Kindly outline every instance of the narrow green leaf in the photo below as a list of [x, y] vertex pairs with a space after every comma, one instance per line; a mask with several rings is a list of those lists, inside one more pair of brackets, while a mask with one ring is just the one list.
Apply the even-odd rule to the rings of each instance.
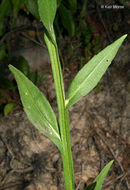
[[57, 5], [56, 2], [56, 0], [38, 0], [38, 5], [39, 13], [41, 20], [43, 23], [43, 24], [49, 33], [50, 33], [51, 29], [52, 31], [53, 22], [55, 17]]
[[66, 107], [69, 108], [75, 103], [83, 96], [88, 94], [97, 84], [111, 63], [117, 52], [122, 43], [126, 37], [128, 35], [124, 35], [113, 43], [107, 47], [91, 59], [78, 73], [74, 79], [71, 84], [68, 92], [68, 96], [66, 102]]
[[96, 178], [94, 181], [95, 183], [96, 181], [96, 188], [95, 186], [94, 190], [101, 190], [103, 182], [104, 182], [105, 177], [106, 177], [109, 170], [114, 161], [113, 160], [111, 161], [104, 167], [100, 173]]
[[49, 103], [45, 97], [33, 83], [20, 71], [11, 65], [9, 65], [10, 70], [11, 70], [14, 75], [17, 82], [20, 95], [22, 103], [23, 103], [25, 113], [26, 113], [28, 118], [37, 129], [46, 136], [50, 139], [57, 145], [60, 150], [62, 150], [61, 140], [60, 137], [57, 121], [56, 117]]
[[70, 37], [73, 37], [75, 33], [75, 25], [74, 20], [70, 11], [61, 3], [60, 7], [59, 8], [59, 13], [61, 21], [64, 27], [67, 31]]

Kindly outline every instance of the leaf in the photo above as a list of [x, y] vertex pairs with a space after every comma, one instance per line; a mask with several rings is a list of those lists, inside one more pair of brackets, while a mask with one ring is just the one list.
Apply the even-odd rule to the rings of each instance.
[[85, 66], [81, 69], [73, 80], [69, 88], [68, 92], [68, 96], [66, 102], [66, 108], [69, 108], [75, 103], [83, 96], [88, 94], [97, 84], [105, 72], [108, 67], [111, 63], [117, 52], [122, 43], [126, 37], [128, 35], [125, 35], [123, 36], [110, 45], [103, 50], [92, 58]]
[[36, 83], [38, 78], [38, 74], [37, 71], [36, 71], [29, 73], [28, 77], [35, 85]]
[[63, 28], [63, 27], [60, 23], [60, 16], [57, 14], [55, 18], [54, 25], [54, 29], [56, 37], [58, 37], [62, 34]]
[[20, 9], [23, 8], [24, 4], [26, 0], [12, 0], [14, 12], [14, 17], [16, 18]]
[[30, 72], [30, 67], [27, 60], [22, 56], [20, 56], [18, 57], [17, 68], [26, 76], [28, 76]]
[[85, 189], [86, 190], [94, 190], [95, 186], [96, 186], [96, 182], [93, 183], [88, 185]]
[[127, 8], [130, 9], [130, 7], [129, 0], [119, 0], [122, 5]]
[[0, 61], [6, 57], [6, 46], [7, 45], [4, 44], [0, 45]]
[[57, 145], [60, 150], [62, 150], [61, 140], [59, 132], [59, 130], [56, 117], [49, 103], [45, 97], [33, 83], [20, 71], [11, 65], [9, 65], [10, 70], [11, 70], [14, 75], [17, 82], [20, 95], [22, 103], [24, 107], [24, 110], [27, 115], [28, 118], [37, 129], [46, 136], [50, 139]]
[[25, 3], [25, 5], [29, 12], [33, 15], [38, 19], [40, 19], [38, 11], [38, 7], [37, 0], [27, 0]]
[[59, 8], [59, 13], [62, 24], [67, 31], [70, 37], [73, 37], [75, 33], [75, 24], [71, 13], [62, 3]]
[[75, 10], [77, 9], [77, 0], [68, 0], [69, 6], [70, 9]]
[[12, 102], [8, 103], [4, 106], [4, 116], [8, 116], [8, 115], [13, 113], [14, 109], [14, 108], [16, 104]]
[[56, 5], [56, 0], [38, 0], [38, 7], [40, 18], [43, 23], [43, 24], [47, 30], [50, 36], [53, 40], [54, 41], [55, 41], [54, 36], [52, 34], [53, 28], [53, 24], [56, 12], [57, 4]]
[[4, 20], [6, 16], [9, 16], [11, 11], [11, 5], [10, 0], [2, 0], [1, 4], [0, 5], [0, 22]]
[[104, 167], [100, 173], [96, 178], [94, 181], [95, 183], [96, 181], [96, 188], [95, 186], [94, 190], [101, 190], [103, 182], [104, 182], [105, 177], [106, 177], [109, 170], [114, 161], [113, 160], [111, 161]]
[[0, 36], [2, 36], [4, 32], [3, 31], [4, 23], [2, 22], [0, 22]]
[[63, 0], [57, 0], [57, 9], [59, 7], [62, 1]]

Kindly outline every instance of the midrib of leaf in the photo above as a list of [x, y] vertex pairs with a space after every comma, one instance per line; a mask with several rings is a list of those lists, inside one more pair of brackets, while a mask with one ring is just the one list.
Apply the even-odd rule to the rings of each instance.
[[[47, 32], [51, 31], [51, 27], [52, 25], [50, 21], [51, 19], [49, 18], [51, 18], [49, 13], [49, 9], [47, 9], [47, 13], [49, 24], [48, 22], [48, 27], [45, 29], [50, 30]], [[49, 7], [49, 5], [48, 0], [46, 1], [47, 7]], [[45, 27], [46, 25], [47, 24], [44, 25]], [[42, 23], [44, 24], [44, 22]]]
[[[59, 135], [56, 131], [52, 126], [52, 125], [48, 119], [46, 117], [41, 111], [38, 105], [37, 107], [37, 104], [34, 104], [33, 102], [33, 104], [36, 108], [39, 113], [40, 113], [40, 117], [42, 118], [43, 117], [45, 121], [46, 119], [46, 122], [50, 127], [53, 132], [54, 130], [54, 132], [60, 141], [61, 141], [61, 139]], [[31, 94], [29, 88], [23, 84], [27, 90], [29, 94]], [[31, 97], [31, 101], [34, 102], [34, 100], [32, 96], [29, 97]], [[43, 128], [44, 128], [44, 127], [43, 126]], [[46, 126], [46, 128], [47, 128], [47, 127]]]
[[[50, 22], [49, 9], [47, 9], [49, 21], [49, 29], [51, 32], [51, 26], [52, 24]], [[48, 0], [45, 2], [48, 4], [48, 8], [49, 6]]]
[[[82, 85], [89, 79], [87, 78], [90, 78], [93, 73], [97, 68], [98, 67], [100, 66], [100, 63], [101, 65], [104, 60], [104, 58], [105, 60], [107, 56], [108, 57], [111, 52], [107, 54], [99, 63], [98, 65], [97, 63], [97, 65], [93, 70], [86, 78], [81, 84], [75, 91], [66, 101], [66, 107], [68, 105], [70, 101], [77, 93], [80, 89], [81, 87], [82, 89]], [[115, 49], [115, 47], [111, 48], [114, 49]], [[118, 46], [118, 45], [117, 44], [117, 46]], [[96, 55], [95, 54], [95, 56], [96, 56]]]

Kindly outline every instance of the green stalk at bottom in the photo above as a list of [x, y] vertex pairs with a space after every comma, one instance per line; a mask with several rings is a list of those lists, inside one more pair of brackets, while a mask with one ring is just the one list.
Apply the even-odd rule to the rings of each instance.
[[[65, 107], [65, 96], [63, 79], [60, 62], [59, 60], [58, 49], [56, 43], [54, 45], [50, 38], [45, 34], [45, 41], [48, 48], [49, 53], [51, 62], [52, 69], [54, 80], [55, 87], [56, 91], [57, 102], [58, 106], [59, 120], [60, 129], [62, 144], [63, 149], [62, 149], [61, 153], [63, 164], [64, 171], [65, 189], [68, 190], [74, 190], [74, 175], [73, 162], [71, 148], [70, 141], [69, 122], [69, 117], [68, 112]], [[55, 36], [54, 31], [52, 31], [54, 36]]]
[[63, 132], [64, 134], [64, 138], [62, 140], [63, 148], [63, 152], [61, 153], [62, 157], [64, 171], [64, 175], [65, 181], [66, 190], [72, 190], [76, 189], [74, 187], [74, 173], [73, 164], [72, 155], [70, 141], [69, 127], [68, 123], [69, 125], [68, 120], [68, 113], [65, 109], [65, 131]]

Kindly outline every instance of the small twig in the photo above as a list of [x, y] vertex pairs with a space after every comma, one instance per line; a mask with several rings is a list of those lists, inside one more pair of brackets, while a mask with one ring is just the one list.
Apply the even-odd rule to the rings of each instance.
[[[10, 36], [10, 33], [20, 32], [21, 31], [28, 30], [32, 29], [30, 30], [35, 30], [35, 28], [31, 26], [19, 26], [21, 27], [17, 27], [15, 28], [11, 31], [6, 32], [1, 38], [0, 41], [0, 45], [5, 41], [8, 36], [9, 34]], [[39, 28], [38, 31], [43, 31], [43, 27], [41, 28]]]
[[[81, 171], [81, 177], [83, 174], [85, 165], [87, 161], [83, 162], [83, 163], [81, 167], [82, 168]], [[81, 179], [76, 188], [76, 190], [79, 190], [80, 186], [81, 185], [83, 181]]]
[[37, 23], [35, 24], [36, 30], [36, 35], [38, 39], [41, 44], [41, 45], [45, 45], [44, 44], [39, 34]]
[[20, 169], [14, 169], [13, 168], [12, 173], [14, 172], [21, 173], [27, 173], [33, 171], [33, 167], [29, 166], [31, 167]]
[[22, 26], [20, 27], [15, 28], [11, 31], [6, 32], [1, 38], [0, 41], [0, 45], [3, 43], [8, 36], [9, 34], [10, 36], [10, 33], [18, 32], [19, 31], [24, 30], [29, 28], [30, 27]]
[[105, 188], [110, 185], [114, 183], [120, 179], [121, 179], [121, 181], [127, 176], [130, 171], [129, 171], [124, 174], [119, 175], [119, 176], [112, 180], [111, 180], [104, 185], [102, 186]]
[[5, 177], [4, 175], [4, 178], [1, 182], [2, 185], [4, 186], [5, 183], [9, 177], [10, 176], [12, 175], [13, 171], [14, 170], [10, 170], [6, 175]]
[[42, 47], [46, 49], [46, 46], [45, 45], [40, 43], [26, 34], [25, 33], [21, 33], [21, 35], [33, 42]]
[[31, 167], [29, 167], [25, 169], [13, 169], [10, 171], [8, 173], [2, 181], [2, 182], [0, 183], [4, 185], [7, 180], [9, 177], [10, 176], [15, 172], [20, 173], [25, 173], [33, 171], [33, 168]]
[[0, 186], [0, 190], [8, 189], [16, 186], [17, 185], [22, 185], [24, 183], [22, 182], [18, 181], [20, 182], [14, 182], [16, 183], [11, 182], [13, 183], [8, 183], [8, 184], [4, 186]]
[[82, 182], [83, 181], [80, 181], [77, 186], [76, 189], [77, 190], [79, 190], [80, 186]]
[[6, 146], [10, 155], [11, 155], [10, 167], [11, 169], [10, 170], [4, 178], [1, 183], [4, 184], [5, 184], [6, 180], [8, 179], [10, 175], [13, 175], [11, 174], [15, 172], [22, 173], [26, 173], [32, 171], [33, 169], [34, 168], [30, 167], [23, 169], [17, 169], [13, 168], [12, 162], [14, 161], [15, 157], [15, 156], [12, 150], [11, 149], [9, 144], [7, 144], [9, 143], [4, 141], [4, 143]]

